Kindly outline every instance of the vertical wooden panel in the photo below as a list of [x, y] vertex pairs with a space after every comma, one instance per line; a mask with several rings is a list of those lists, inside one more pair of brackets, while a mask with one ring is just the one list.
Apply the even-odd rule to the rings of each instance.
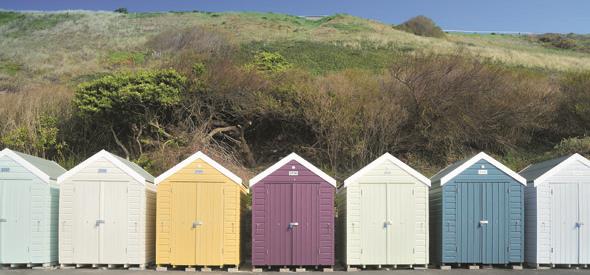
[[269, 196], [267, 205], [269, 213], [269, 217], [267, 223], [270, 227], [268, 233], [269, 235], [268, 248], [269, 265], [291, 265], [293, 260], [293, 238], [292, 229], [288, 226], [293, 220], [293, 184], [267, 184]]
[[[388, 238], [386, 221], [388, 221], [387, 212], [390, 207], [388, 203], [388, 197], [387, 184], [373, 184], [367, 183], [365, 184], [360, 184], [361, 195], [360, 196], [360, 228], [361, 258], [360, 263], [369, 265], [376, 264], [387, 264], [388, 252], [388, 245], [393, 250], [396, 244], [394, 243], [389, 243]], [[391, 207], [395, 207], [394, 202]]]
[[172, 248], [170, 230], [171, 232], [171, 184], [168, 182], [163, 182], [158, 185], [156, 205], [156, 229], [155, 227], [156, 235], [156, 264], [166, 264], [170, 263], [170, 252]]
[[580, 224], [579, 227], [579, 237], [578, 244], [579, 256], [578, 263], [583, 264], [590, 264], [590, 200], [588, 196], [590, 195], [590, 186], [588, 182], [578, 182], [579, 189], [578, 194], [578, 207], [579, 215], [578, 220]]
[[196, 228], [197, 238], [196, 265], [224, 265], [222, 254], [223, 242], [223, 207], [224, 203], [223, 190], [223, 183], [217, 182], [208, 182], [206, 183], [201, 183], [197, 185], [197, 216], [196, 220], [203, 224]]
[[553, 191], [552, 200], [552, 205], [557, 206], [552, 208], [552, 234], [551, 238], [553, 251], [552, 258], [552, 263], [569, 264], [577, 264], [578, 260], [578, 253], [579, 233], [576, 225], [578, 221], [578, 184], [574, 183], [565, 184], [553, 183], [552, 186]]
[[99, 250], [99, 226], [97, 226], [97, 221], [100, 220], [100, 182], [85, 181], [76, 183], [74, 187], [74, 202], [73, 206], [74, 210], [73, 225], [73, 259], [75, 263], [84, 264], [100, 263]]
[[197, 186], [191, 183], [177, 182], [172, 185], [171, 205], [173, 210], [171, 217], [171, 230], [173, 233], [171, 239], [172, 246], [171, 259], [171, 264], [176, 265], [194, 265], [196, 258], [196, 232], [192, 222], [196, 222], [197, 214], [197, 205], [196, 199], [185, 199], [189, 197], [197, 198]]
[[414, 264], [415, 234], [415, 205], [413, 188], [414, 184], [387, 184], [387, 220], [392, 224], [386, 228], [388, 237], [387, 246], [387, 264]]
[[129, 237], [127, 233], [128, 231], [128, 204], [127, 206], [128, 195], [127, 188], [128, 182], [112, 181], [101, 182], [100, 205], [101, 212], [100, 219], [103, 223], [99, 225], [100, 253], [100, 259], [99, 263], [110, 264], [126, 263], [128, 242]]
[[30, 191], [31, 185], [29, 181], [7, 180], [2, 180], [2, 200], [0, 203], [3, 205], [1, 210], [0, 217], [5, 220], [0, 223], [0, 239], [2, 251], [2, 262], [7, 263], [26, 263], [30, 262], [30, 255], [29, 251], [31, 244], [31, 196]]

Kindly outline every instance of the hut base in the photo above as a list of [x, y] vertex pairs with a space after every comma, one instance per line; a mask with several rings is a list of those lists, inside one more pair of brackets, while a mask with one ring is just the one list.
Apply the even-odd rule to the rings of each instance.
[[426, 269], [428, 266], [425, 264], [419, 264], [421, 265], [413, 264], [396, 264], [394, 265], [351, 265], [347, 266], [347, 271], [356, 271], [360, 269], [361, 270], [381, 270], [388, 271], [386, 270], [408, 269]]
[[238, 272], [238, 265], [230, 265], [212, 266], [206, 265], [208, 266], [198, 265], [173, 265], [161, 264], [156, 266], [156, 271], [180, 270], [188, 272], [198, 272], [196, 271], [203, 272], [223, 271], [232, 272]]
[[63, 263], [58, 267], [61, 269], [90, 269], [113, 270], [123, 270], [140, 271], [145, 270], [149, 266], [146, 264], [69, 264]]
[[0, 269], [25, 269], [25, 268], [37, 270], [41, 270], [50, 269], [54, 268], [57, 264], [57, 262], [50, 262], [48, 263], [22, 263], [4, 264], [0, 264]]

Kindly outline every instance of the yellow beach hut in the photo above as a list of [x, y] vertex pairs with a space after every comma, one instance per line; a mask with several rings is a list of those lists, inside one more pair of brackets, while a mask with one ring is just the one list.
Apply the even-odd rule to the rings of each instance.
[[240, 260], [240, 224], [241, 216], [245, 207], [245, 196], [247, 189], [243, 186], [240, 178], [218, 163], [199, 151], [155, 179], [157, 190], [156, 231], [156, 263], [159, 269], [164, 269], [168, 266], [184, 266], [191, 269], [197, 266], [204, 268], [230, 266], [238, 267]]

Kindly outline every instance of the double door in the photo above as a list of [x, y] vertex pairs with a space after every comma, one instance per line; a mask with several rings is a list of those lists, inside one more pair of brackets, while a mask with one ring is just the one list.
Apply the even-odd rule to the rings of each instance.
[[129, 237], [128, 218], [128, 182], [124, 181], [81, 181], [75, 183], [74, 192], [74, 217], [73, 236], [74, 262], [80, 264], [122, 264], [127, 263], [127, 242]]
[[393, 264], [414, 264], [414, 259], [416, 232], [414, 184], [394, 184], [372, 183], [361, 183], [360, 221], [361, 243], [361, 263], [370, 265]]
[[30, 263], [31, 230], [31, 182], [27, 180], [0, 180], [0, 263]]
[[551, 186], [551, 245], [552, 251], [551, 256], [553, 264], [590, 264], [590, 203], [587, 194], [590, 194], [590, 185], [581, 183], [553, 183]]
[[[172, 184], [171, 215], [171, 264], [176, 265], [223, 265], [224, 225], [223, 217], [224, 213], [223, 183], [219, 182], [175, 182]], [[226, 226], [236, 226], [232, 224]]]
[[509, 183], [503, 182], [468, 182], [464, 183], [458, 183], [457, 210], [457, 239], [460, 240], [457, 245], [458, 257], [458, 262], [467, 263], [500, 264], [507, 263], [509, 258], [509, 244], [508, 239], [509, 217], [509, 202], [508, 198], [509, 190]]
[[322, 230], [320, 226], [320, 211], [319, 207], [320, 195], [320, 184], [312, 183], [299, 183], [295, 184], [289, 183], [275, 183], [267, 185], [268, 199], [266, 202], [268, 217], [267, 223], [270, 229], [267, 236], [268, 240], [268, 265], [320, 265], [320, 235], [325, 234], [333, 234], [329, 228], [333, 225], [327, 222]]

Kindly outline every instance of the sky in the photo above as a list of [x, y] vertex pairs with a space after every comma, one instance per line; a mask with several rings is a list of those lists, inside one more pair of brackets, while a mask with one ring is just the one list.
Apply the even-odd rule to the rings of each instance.
[[229, 11], [251, 11], [285, 13], [295, 15], [329, 15], [337, 13], [344, 13], [394, 24], [398, 24], [416, 15], [424, 15], [431, 18], [446, 30], [451, 30], [543, 33], [547, 32], [574, 33], [590, 33], [590, 0], [427, 0], [252, 0], [104, 0], [0, 0], [0, 9], [17, 10], [40, 10], [47, 11], [81, 9], [86, 10], [113, 10], [120, 7], [125, 7], [131, 12], [160, 11], [190, 11], [194, 10], [218, 12]]

